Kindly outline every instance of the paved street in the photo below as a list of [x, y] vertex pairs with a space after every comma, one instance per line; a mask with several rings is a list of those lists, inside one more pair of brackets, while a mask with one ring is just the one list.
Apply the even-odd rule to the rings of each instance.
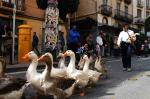
[[[85, 96], [83, 97], [77, 96], [79, 95], [74, 95], [68, 99], [150, 99], [150, 83], [149, 85], [150, 79], [150, 57], [146, 58], [140, 58], [134, 57], [133, 60], [133, 70], [132, 72], [128, 72], [122, 71], [121, 62], [121, 60], [112, 58], [111, 59], [107, 59], [107, 61], [105, 65], [108, 69], [108, 79], [102, 79], [96, 86], [92, 88], [87, 91]], [[18, 72], [16, 73], [10, 73], [8, 74], [14, 75], [18, 77], [25, 77], [23, 76], [25, 72]]]

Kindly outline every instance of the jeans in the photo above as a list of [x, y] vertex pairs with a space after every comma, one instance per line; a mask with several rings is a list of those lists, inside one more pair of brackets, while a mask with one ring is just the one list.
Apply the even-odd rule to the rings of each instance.
[[132, 48], [130, 43], [122, 42], [121, 45], [122, 61], [124, 69], [125, 68], [131, 68], [131, 58]]

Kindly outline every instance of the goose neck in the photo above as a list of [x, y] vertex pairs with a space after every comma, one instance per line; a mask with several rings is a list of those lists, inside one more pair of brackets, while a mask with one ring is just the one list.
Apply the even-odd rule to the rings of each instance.
[[75, 69], [75, 63], [76, 59], [75, 61], [75, 55], [71, 55], [70, 57], [71, 59], [70, 60], [70, 64], [69, 62], [68, 68]]
[[83, 71], [85, 71], [89, 69], [90, 61], [88, 60], [86, 60], [84, 66]]

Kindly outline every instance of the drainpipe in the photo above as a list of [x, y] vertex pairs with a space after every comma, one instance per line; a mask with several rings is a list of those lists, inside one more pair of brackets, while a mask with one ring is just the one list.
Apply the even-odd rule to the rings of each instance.
[[16, 2], [14, 1], [13, 14], [13, 33], [12, 37], [13, 41], [12, 50], [12, 64], [14, 64], [14, 57], [15, 45], [15, 29], [16, 25], [15, 27], [16, 15]]

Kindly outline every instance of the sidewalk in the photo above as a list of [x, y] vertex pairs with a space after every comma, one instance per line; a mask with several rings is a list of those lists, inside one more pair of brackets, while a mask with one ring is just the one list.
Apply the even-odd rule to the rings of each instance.
[[[19, 64], [12, 64], [14, 65], [7, 64], [6, 66], [6, 70], [7, 74], [9, 72], [16, 72], [20, 71], [27, 70], [28, 66], [29, 68], [30, 63], [23, 63]], [[39, 63], [37, 67], [37, 69], [44, 69], [45, 68], [45, 64], [43, 63]], [[58, 62], [54, 62], [54, 66], [57, 66]]]

